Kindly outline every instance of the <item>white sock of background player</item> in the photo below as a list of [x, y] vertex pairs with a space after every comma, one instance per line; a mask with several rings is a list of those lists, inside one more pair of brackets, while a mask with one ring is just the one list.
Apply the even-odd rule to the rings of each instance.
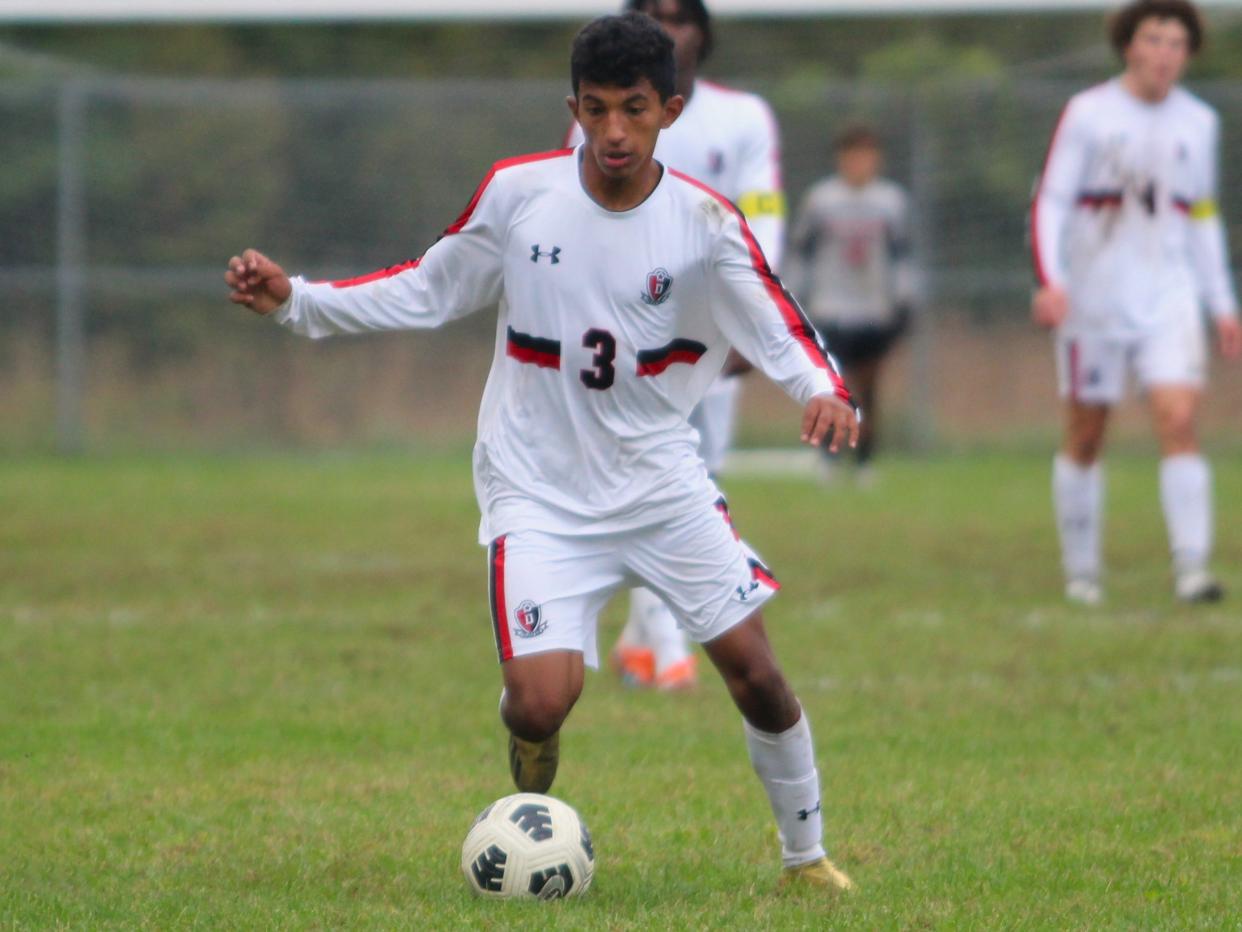
[[747, 746], [752, 764], [764, 787], [778, 824], [784, 865], [788, 867], [809, 862], [824, 857], [821, 802], [818, 774], [815, 766], [812, 736], [804, 709], [799, 719], [788, 731], [775, 734], [761, 731], [743, 721]]
[[1061, 546], [1063, 567], [1067, 578], [1098, 580], [1100, 573], [1100, 530], [1104, 483], [1102, 467], [1099, 461], [1087, 467], [1080, 466], [1061, 453], [1054, 459], [1053, 480], [1053, 497]]
[[655, 671], [657, 676], [673, 665], [686, 659], [691, 654], [687, 637], [678, 625], [668, 606], [651, 589], [637, 588], [631, 592], [631, 614], [638, 614], [641, 618], [641, 628], [646, 645], [653, 650], [655, 661]]
[[1160, 466], [1160, 491], [1175, 571], [1180, 574], [1206, 570], [1211, 550], [1213, 534], [1211, 472], [1209, 465], [1201, 455], [1196, 453], [1170, 456], [1162, 459]]

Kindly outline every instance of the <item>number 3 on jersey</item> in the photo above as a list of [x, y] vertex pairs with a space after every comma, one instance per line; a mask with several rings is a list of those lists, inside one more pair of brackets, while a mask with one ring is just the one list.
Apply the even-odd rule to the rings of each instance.
[[592, 360], [594, 368], [580, 370], [581, 381], [588, 389], [605, 390], [614, 385], [615, 377], [616, 340], [609, 331], [593, 328], [585, 332], [583, 339], [583, 347], [596, 350]]

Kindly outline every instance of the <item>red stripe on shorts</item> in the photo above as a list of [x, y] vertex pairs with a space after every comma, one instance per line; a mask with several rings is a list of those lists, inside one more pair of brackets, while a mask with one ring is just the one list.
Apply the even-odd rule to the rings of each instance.
[[493, 542], [490, 554], [490, 590], [492, 615], [499, 660], [503, 662], [513, 657], [513, 651], [507, 616], [507, 604], [505, 594], [505, 536], [501, 536]]

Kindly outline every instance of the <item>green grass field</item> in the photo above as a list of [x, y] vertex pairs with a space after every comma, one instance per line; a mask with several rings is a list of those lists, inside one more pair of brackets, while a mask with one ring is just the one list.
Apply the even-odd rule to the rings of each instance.
[[[1044, 456], [886, 462], [879, 489], [823, 488], [800, 478], [729, 481], [734, 518], [786, 584], [767, 614], [772, 636], [816, 729], [829, 847], [861, 889], [838, 904], [775, 895], [779, 850], [763, 793], [747, 762], [739, 722], [718, 682], [683, 697], [628, 692], [607, 674], [593, 675], [566, 729], [556, 794], [579, 808], [593, 830], [599, 860], [596, 885], [582, 901], [506, 905], [472, 899], [458, 871], [459, 845], [476, 811], [510, 790], [496, 705], [499, 681], [486, 604], [484, 552], [474, 544], [476, 513], [465, 459], [388, 456], [0, 461], [0, 927], [752, 929], [1240, 928], [1242, 905], [1242, 461], [1217, 456], [1218, 565], [1235, 598], [1222, 607], [1191, 609], [1172, 604], [1153, 460], [1121, 457], [1109, 464], [1109, 603], [1096, 611], [1061, 603]], [[606, 640], [618, 630], [615, 606], [604, 622]]]

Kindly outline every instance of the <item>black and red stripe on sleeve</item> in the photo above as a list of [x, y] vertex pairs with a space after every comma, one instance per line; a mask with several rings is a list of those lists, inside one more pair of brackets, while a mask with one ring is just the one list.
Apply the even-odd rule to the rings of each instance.
[[749, 253], [752, 266], [781, 316], [790, 334], [803, 350], [810, 361], [828, 374], [836, 396], [852, 406], [857, 407], [839, 372], [823, 346], [817, 333], [796, 301], [772, 271], [741, 210], [727, 198], [696, 179], [674, 169], [669, 169], [671, 174], [710, 195], [736, 218]]

